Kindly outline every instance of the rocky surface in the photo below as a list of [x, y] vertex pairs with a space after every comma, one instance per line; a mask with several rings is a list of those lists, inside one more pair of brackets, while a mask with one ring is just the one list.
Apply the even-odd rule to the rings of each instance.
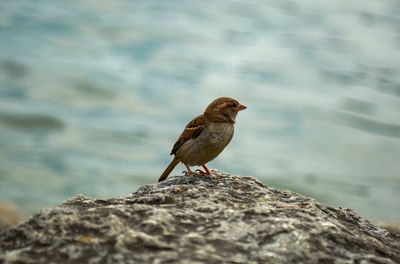
[[400, 236], [375, 226], [360, 217], [351, 210], [331, 208], [318, 203], [314, 200], [286, 190], [278, 190], [267, 187], [254, 178], [234, 176], [214, 171], [217, 177], [191, 176], [170, 177], [167, 181], [142, 187], [136, 192], [126, 197], [106, 200], [96, 200], [79, 195], [54, 208], [46, 209], [34, 215], [26, 221], [3, 231], [0, 235], [0, 263], [400, 263]]
[[381, 228], [388, 230], [393, 233], [400, 235], [400, 224], [397, 222], [389, 222], [379, 221], [381, 222], [377, 222], [376, 225]]

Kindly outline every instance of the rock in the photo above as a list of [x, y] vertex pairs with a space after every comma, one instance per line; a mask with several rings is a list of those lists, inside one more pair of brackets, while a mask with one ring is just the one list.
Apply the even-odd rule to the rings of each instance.
[[216, 177], [192, 176], [181, 176], [171, 177], [166, 181], [141, 187], [138, 191], [126, 197], [106, 200], [92, 199], [79, 195], [53, 208], [45, 209], [34, 215], [24, 222], [3, 231], [0, 235], [0, 263], [263, 263], [400, 263], [400, 236], [379, 228], [363, 219], [350, 209], [334, 208], [322, 205], [314, 200], [286, 190], [278, 190], [265, 186], [255, 178], [234, 176], [214, 171]]

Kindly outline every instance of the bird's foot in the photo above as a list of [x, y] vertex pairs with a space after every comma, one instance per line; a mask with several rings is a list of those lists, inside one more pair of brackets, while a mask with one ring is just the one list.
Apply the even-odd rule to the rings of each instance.
[[198, 174], [205, 176], [206, 175], [211, 175], [211, 172], [210, 171], [206, 172], [199, 169], [198, 168], [195, 172]]
[[191, 171], [184, 171], [182, 172], [184, 176], [194, 176], [197, 174]]
[[205, 164], [200, 165], [203, 167], [204, 171], [203, 171], [199, 169], [196, 170], [196, 173], [200, 173], [198, 174], [205, 176], [203, 175], [207, 175], [211, 176], [212, 174], [209, 169]]
[[221, 176], [215, 173], [215, 171], [211, 169], [208, 170], [208, 172], [205, 172], [199, 169], [195, 171], [196, 173], [196, 175], [200, 175], [205, 178], [215, 180], [219, 180], [217, 179], [221, 178]]

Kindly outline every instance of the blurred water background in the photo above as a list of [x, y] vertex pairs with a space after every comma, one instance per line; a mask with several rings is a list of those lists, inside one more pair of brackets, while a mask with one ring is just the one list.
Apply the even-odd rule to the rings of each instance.
[[[288, 0], [248, 1], [91, 1], [20, 0], [0, 2], [0, 201], [13, 205], [25, 213], [56, 204], [78, 193], [94, 197], [122, 196], [137, 189], [141, 185], [155, 182], [171, 159], [169, 152], [182, 129], [191, 118], [201, 113], [210, 101], [222, 94], [236, 98], [249, 107], [238, 116], [234, 139], [220, 157], [211, 163], [211, 167], [236, 174], [256, 176], [269, 186], [291, 189], [334, 206], [346, 206], [373, 220], [400, 220], [400, 2], [393, 0], [350, 1]], [[180, 173], [185, 167], [180, 166], [173, 172]]]

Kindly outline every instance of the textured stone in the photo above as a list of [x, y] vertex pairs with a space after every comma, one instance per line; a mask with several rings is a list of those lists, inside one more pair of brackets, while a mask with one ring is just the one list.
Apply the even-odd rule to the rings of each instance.
[[0, 235], [0, 263], [179, 263], [400, 263], [400, 236], [375, 226], [360, 217], [350, 209], [334, 208], [322, 205], [314, 200], [286, 190], [278, 190], [267, 187], [253, 177], [244, 177], [234, 176], [214, 171], [216, 177], [190, 176], [177, 176], [160, 183], [143, 186], [136, 192], [126, 197], [106, 200], [92, 199], [79, 195], [53, 208], [45, 209], [34, 215], [24, 222], [3, 231]]

